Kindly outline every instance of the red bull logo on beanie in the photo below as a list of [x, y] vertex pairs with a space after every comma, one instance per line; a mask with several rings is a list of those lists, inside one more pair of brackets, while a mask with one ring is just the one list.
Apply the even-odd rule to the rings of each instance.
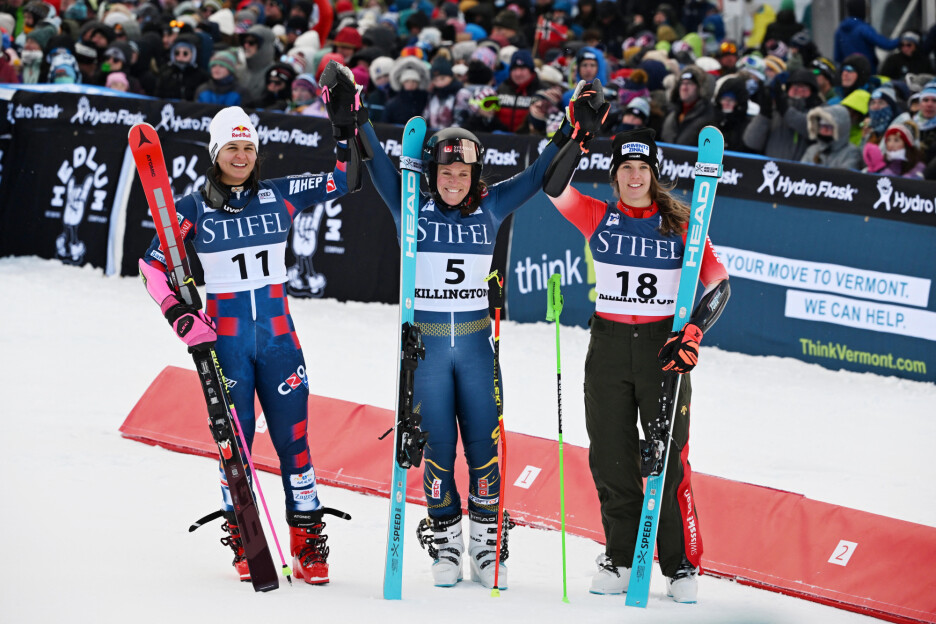
[[251, 131], [248, 127], [241, 125], [232, 128], [231, 139], [243, 139], [248, 140], [252, 139]]

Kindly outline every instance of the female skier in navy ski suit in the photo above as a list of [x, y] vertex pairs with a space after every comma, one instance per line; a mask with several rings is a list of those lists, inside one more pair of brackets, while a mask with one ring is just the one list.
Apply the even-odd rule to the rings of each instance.
[[[556, 143], [567, 141], [568, 128], [562, 130], [527, 170], [510, 179], [488, 187], [480, 179], [484, 151], [475, 135], [458, 127], [440, 131], [428, 139], [423, 152], [430, 195], [421, 199], [418, 221], [415, 321], [420, 329], [425, 348], [425, 359], [416, 368], [414, 384], [414, 410], [422, 416], [422, 430], [428, 432], [423, 482], [429, 517], [419, 524], [420, 544], [432, 544], [434, 582], [438, 586], [453, 586], [462, 578], [461, 561], [464, 545], [460, 523], [462, 502], [453, 477], [459, 428], [469, 469], [470, 566], [472, 580], [493, 587], [499, 487], [498, 444], [498, 417], [494, 395], [493, 352], [486, 278], [490, 271], [497, 231], [503, 220], [540, 190], [545, 172], [558, 150]], [[401, 215], [401, 175], [380, 145], [371, 124], [361, 126], [362, 138], [373, 146], [374, 158], [366, 163], [374, 183], [391, 212], [399, 232]], [[507, 588], [507, 569], [501, 562], [498, 577], [500, 589]]]
[[[259, 180], [257, 131], [242, 108], [232, 107], [221, 110], [211, 121], [209, 148], [213, 167], [208, 171], [206, 188], [181, 198], [176, 205], [184, 238], [192, 242], [204, 270], [207, 299], [205, 313], [183, 305], [168, 286], [164, 256], [156, 237], [138, 265], [147, 289], [184, 342], [191, 347], [213, 341], [249, 448], [255, 433], [254, 392], [258, 395], [280, 463], [295, 575], [311, 584], [328, 583], [327, 549], [322, 515], [334, 511], [321, 507], [306, 435], [309, 390], [303, 355], [288, 307], [284, 283], [287, 279], [285, 260], [286, 242], [291, 223], [299, 212], [316, 204], [341, 197], [347, 192], [345, 151], [339, 144], [337, 165], [332, 173]], [[221, 540], [235, 550], [234, 565], [242, 581], [250, 578], [227, 484], [221, 471], [227, 537]]]

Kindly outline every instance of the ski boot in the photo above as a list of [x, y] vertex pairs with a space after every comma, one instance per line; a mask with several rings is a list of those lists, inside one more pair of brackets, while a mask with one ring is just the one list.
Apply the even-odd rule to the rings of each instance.
[[675, 602], [682, 603], [696, 603], [698, 592], [698, 581], [697, 579], [699, 570], [684, 558], [673, 577], [666, 577], [666, 592], [667, 596], [672, 597]]
[[433, 558], [432, 571], [435, 587], [450, 587], [454, 586], [463, 579], [461, 559], [464, 548], [463, 536], [461, 526], [461, 514], [450, 518], [435, 518], [429, 517], [422, 520], [417, 527], [417, 537], [422, 548], [428, 547], [429, 556]]
[[237, 523], [234, 511], [225, 511], [223, 515], [225, 520], [221, 527], [228, 535], [219, 540], [223, 545], [228, 546], [234, 551], [234, 559], [232, 563], [241, 581], [249, 582], [251, 579], [243, 546], [239, 528]]
[[[470, 518], [470, 543], [469, 550], [472, 581], [481, 583], [485, 588], [494, 589], [497, 528], [496, 516], [483, 516], [474, 513]], [[509, 529], [515, 526], [505, 510], [502, 531], [502, 539], [498, 574], [498, 589], [504, 590], [508, 589], [507, 568], [504, 563], [509, 555], [507, 546]]]
[[630, 568], [614, 565], [610, 557], [603, 553], [597, 557], [598, 570], [593, 577], [589, 591], [594, 594], [607, 595], [616, 595], [626, 592], [629, 584]]
[[308, 584], [325, 584], [329, 582], [329, 573], [327, 559], [330, 548], [326, 545], [327, 537], [324, 533], [325, 524], [323, 520], [324, 508], [315, 511], [301, 512], [287, 510], [287, 522], [290, 528], [290, 551], [293, 557], [293, 572], [296, 578], [303, 580]]

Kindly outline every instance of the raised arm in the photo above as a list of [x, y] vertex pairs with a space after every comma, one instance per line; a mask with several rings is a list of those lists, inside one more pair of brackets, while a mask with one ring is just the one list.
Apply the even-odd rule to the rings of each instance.
[[390, 210], [399, 231], [401, 208], [400, 202], [401, 196], [401, 174], [380, 144], [372, 124], [366, 123], [361, 126], [359, 131], [363, 134], [362, 138], [372, 146], [373, 158], [364, 162], [370, 173], [372, 180], [383, 200]]

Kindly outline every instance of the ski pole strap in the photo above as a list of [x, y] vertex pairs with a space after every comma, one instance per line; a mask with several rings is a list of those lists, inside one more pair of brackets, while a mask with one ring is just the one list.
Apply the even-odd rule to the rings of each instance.
[[554, 321], [558, 323], [563, 306], [563, 298], [560, 291], [560, 284], [561, 278], [560, 274], [556, 273], [549, 278], [547, 288], [547, 308], [546, 321]]

